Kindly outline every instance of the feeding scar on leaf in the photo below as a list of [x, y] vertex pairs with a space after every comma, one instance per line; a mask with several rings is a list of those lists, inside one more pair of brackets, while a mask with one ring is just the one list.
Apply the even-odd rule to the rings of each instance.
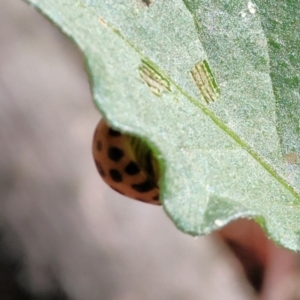
[[207, 103], [214, 102], [220, 95], [220, 91], [219, 87], [211, 70], [207, 61], [203, 60], [198, 63], [192, 68], [190, 72], [196, 84], [199, 89], [202, 96]]
[[139, 68], [140, 75], [143, 81], [147, 84], [150, 89], [155, 95], [160, 96], [165, 90], [171, 91], [170, 84], [168, 80], [166, 79], [159, 73], [148, 63], [146, 61], [142, 60], [142, 64]]

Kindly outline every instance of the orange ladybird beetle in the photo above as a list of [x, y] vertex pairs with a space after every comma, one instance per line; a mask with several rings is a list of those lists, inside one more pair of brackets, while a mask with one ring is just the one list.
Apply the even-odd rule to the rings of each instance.
[[159, 169], [157, 161], [152, 154], [151, 150], [145, 144], [141, 139], [117, 131], [109, 127], [103, 118], [98, 124], [95, 131], [93, 142], [93, 155], [97, 169], [104, 181], [113, 189], [119, 193], [131, 198], [144, 202], [160, 205], [158, 181], [159, 179]]

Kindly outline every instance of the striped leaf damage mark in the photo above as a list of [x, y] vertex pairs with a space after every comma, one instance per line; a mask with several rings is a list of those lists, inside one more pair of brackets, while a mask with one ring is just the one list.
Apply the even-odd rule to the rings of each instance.
[[215, 101], [220, 95], [220, 91], [219, 87], [211, 70], [207, 61], [203, 60], [195, 65], [190, 71], [193, 78], [200, 91], [201, 94], [204, 99], [208, 104]]
[[150, 89], [155, 95], [160, 96], [165, 90], [171, 91], [170, 84], [168, 80], [166, 79], [159, 73], [147, 62], [143, 60], [142, 59], [142, 64], [139, 68], [140, 75], [143, 81], [147, 84]]

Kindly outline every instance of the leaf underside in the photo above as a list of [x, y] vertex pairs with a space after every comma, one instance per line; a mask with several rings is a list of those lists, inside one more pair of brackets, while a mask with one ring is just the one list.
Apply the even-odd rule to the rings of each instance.
[[193, 235], [207, 234], [240, 217], [254, 218], [276, 243], [293, 250], [300, 250], [300, 168], [298, 156], [300, 152], [299, 91], [300, 23], [299, 17], [300, 7], [296, 1], [269, 1], [203, 0], [157, 0], [153, 1], [131, 0], [25, 0], [42, 12], [77, 44], [85, 56], [96, 105], [112, 126], [119, 130], [139, 136], [147, 141], [158, 159], [163, 175], [160, 182], [162, 200], [166, 211], [178, 228]]

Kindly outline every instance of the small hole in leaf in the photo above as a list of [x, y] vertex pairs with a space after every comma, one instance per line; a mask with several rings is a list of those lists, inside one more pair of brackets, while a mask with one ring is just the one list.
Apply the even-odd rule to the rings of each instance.
[[141, 0], [142, 4], [145, 6], [150, 7], [154, 2], [154, 0]]

